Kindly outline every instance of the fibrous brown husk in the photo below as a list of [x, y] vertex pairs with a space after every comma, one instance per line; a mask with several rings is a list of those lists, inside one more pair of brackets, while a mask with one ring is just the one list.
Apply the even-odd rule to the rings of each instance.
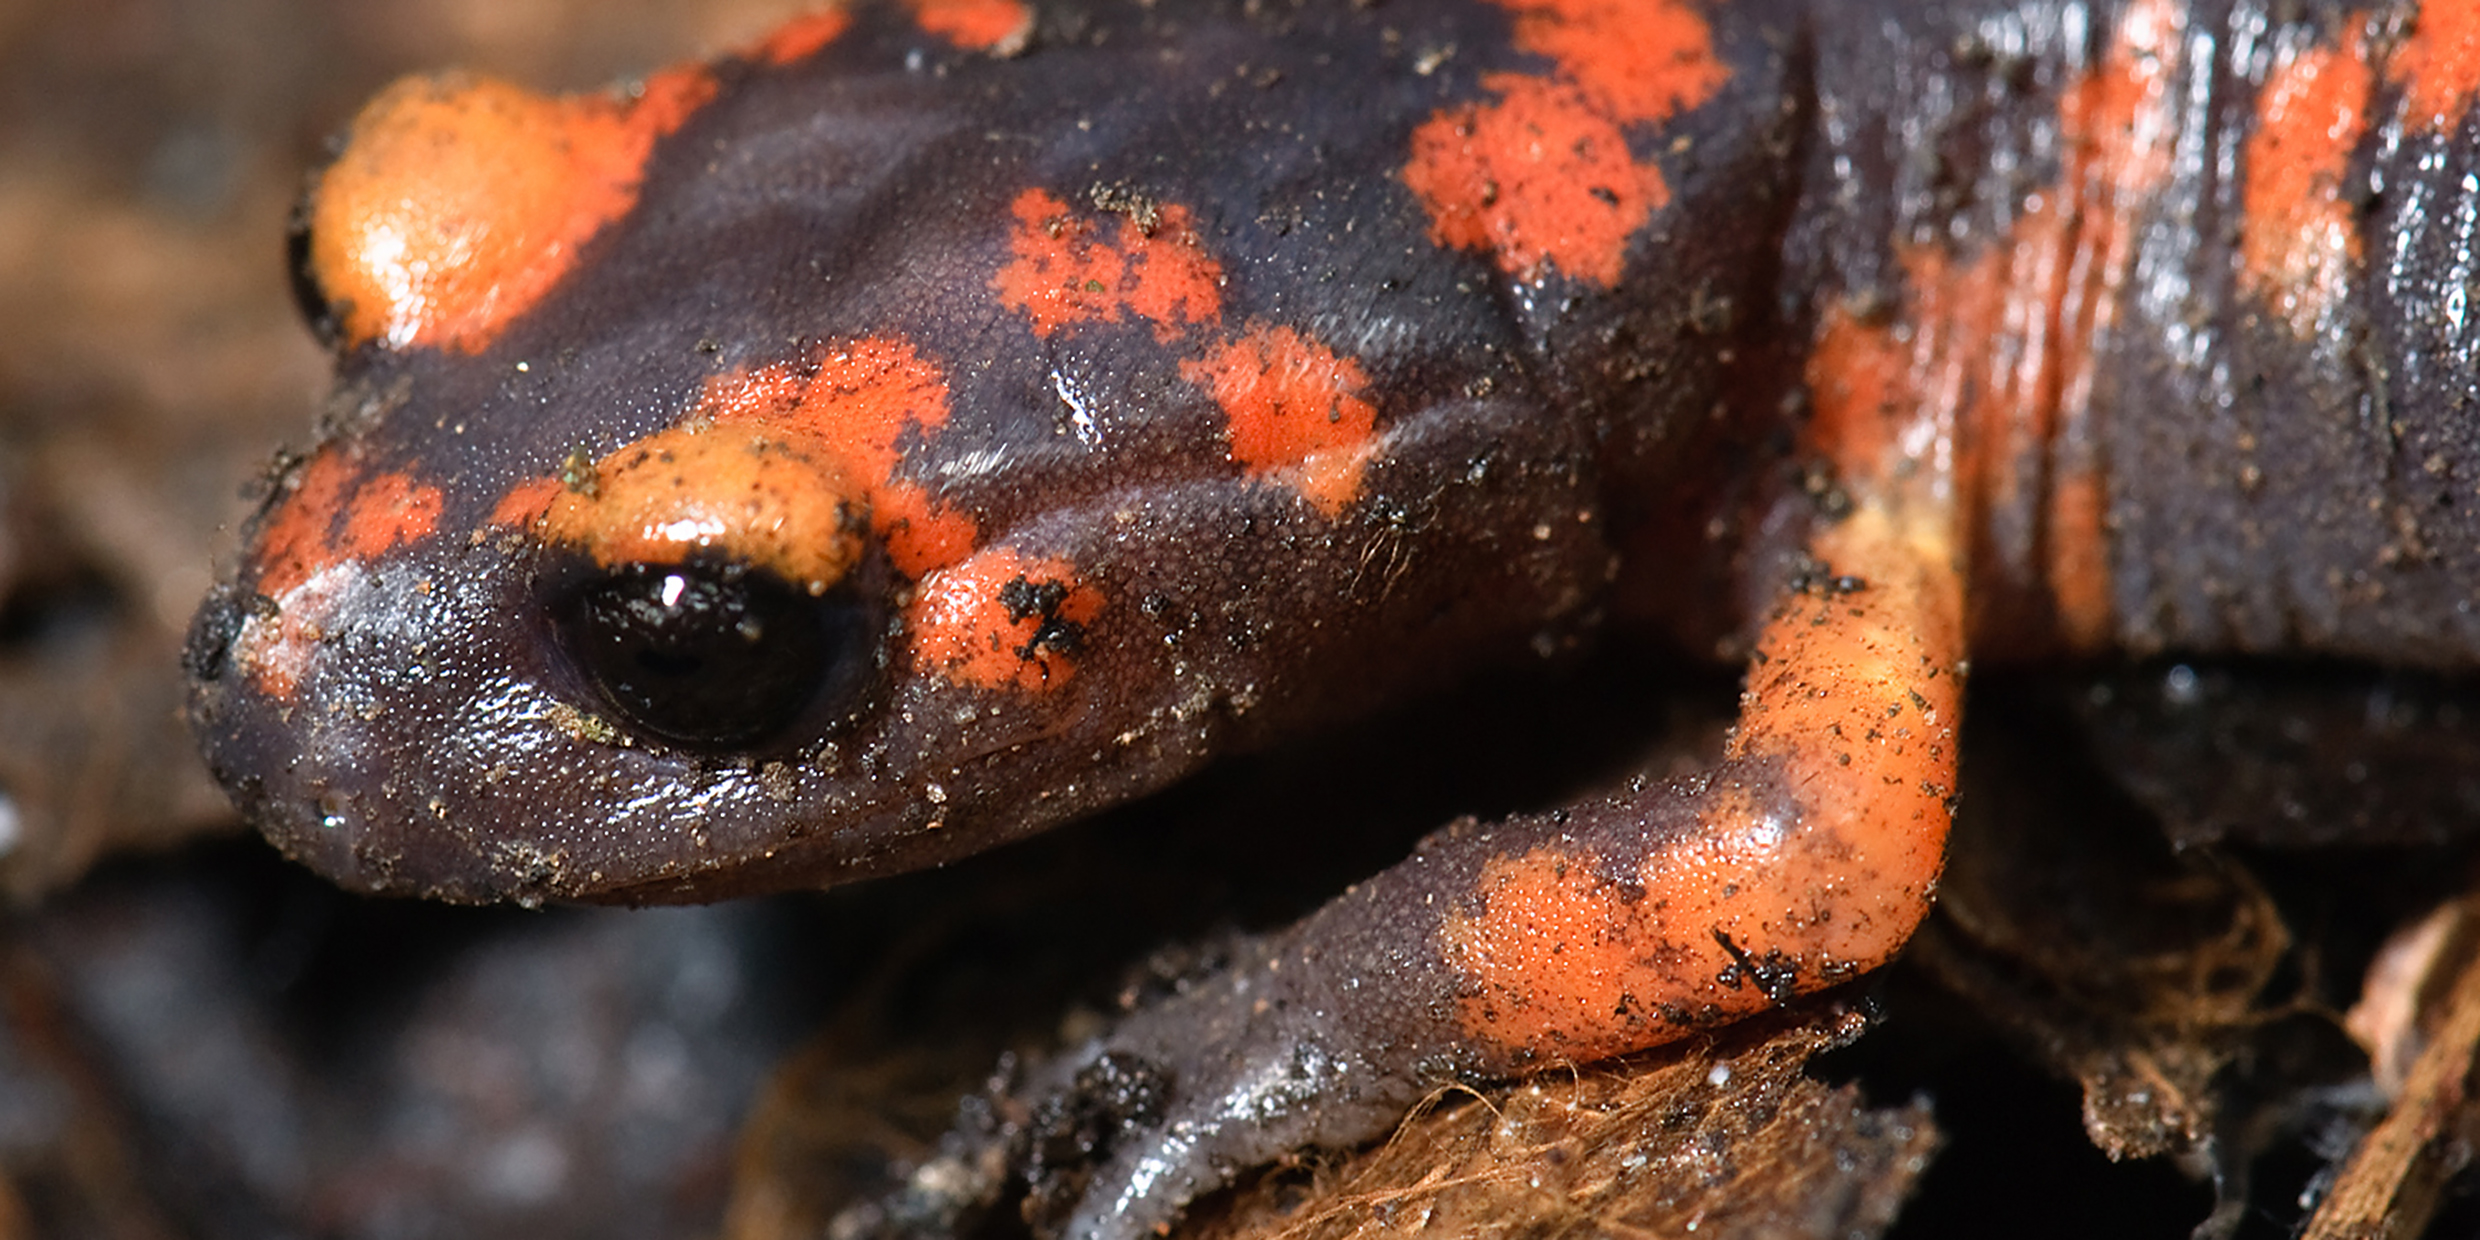
[[1940, 1140], [1924, 1102], [1887, 1110], [1866, 1108], [1855, 1088], [1827, 1086], [1804, 1071], [1811, 1057], [1857, 1038], [1869, 1021], [1854, 1010], [1829, 1004], [1734, 1029], [1720, 1038], [1617, 1064], [1550, 1072], [1485, 1093], [1442, 1091], [1382, 1145], [1306, 1176], [1271, 1174], [1248, 1187], [1191, 1230], [1196, 1236], [1332, 1238], [1398, 1235], [1523, 1236], [1865, 1237], [1884, 1231]]

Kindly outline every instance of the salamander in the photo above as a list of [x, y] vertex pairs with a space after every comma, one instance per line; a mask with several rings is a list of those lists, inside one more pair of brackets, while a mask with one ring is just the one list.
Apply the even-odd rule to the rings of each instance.
[[232, 798], [285, 852], [353, 889], [458, 900], [674, 902], [837, 883], [950, 861], [1167, 785], [1211, 760], [1390, 700], [1483, 662], [1531, 659], [1597, 636], [1664, 643], [1746, 667], [1739, 721], [1715, 766], [1505, 821], [1460, 823], [1202, 982], [1061, 1057], [1040, 1089], [1141, 1071], [1150, 1091], [1103, 1147], [1067, 1232], [1139, 1235], [1251, 1162], [1373, 1135], [1434, 1084], [1622, 1055], [1858, 977], [1898, 951], [1932, 901], [1954, 797], [1963, 684], [1973, 662], [2289, 652], [2446, 671], [2480, 666], [2480, 463], [2472, 290], [2480, 225], [2480, 7], [2250, 0], [1406, 0], [889, 0], [810, 16], [737, 53], [574, 97], [454, 74], [408, 79], [371, 102], [307, 198], [294, 242], [303, 305], [336, 352], [337, 384], [314, 449], [284, 463], [190, 643], [195, 728]]

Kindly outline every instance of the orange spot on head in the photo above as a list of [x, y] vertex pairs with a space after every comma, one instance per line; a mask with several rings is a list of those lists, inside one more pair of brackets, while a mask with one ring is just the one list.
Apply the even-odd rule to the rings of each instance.
[[1361, 474], [1374, 447], [1374, 407], [1361, 394], [1369, 381], [1357, 362], [1337, 355], [1289, 327], [1259, 325], [1202, 360], [1181, 363], [1182, 378], [1209, 391], [1228, 418], [1231, 455], [1252, 473], [1292, 484], [1331, 518], [1358, 493]]
[[255, 556], [257, 592], [278, 598], [326, 568], [347, 560], [367, 558], [432, 532], [442, 509], [442, 492], [396, 471], [365, 477], [348, 452], [330, 447], [309, 462], [294, 489], [259, 532]]
[[1598, 108], [1621, 122], [1658, 122], [1708, 101], [1727, 79], [1730, 71], [1715, 57], [1709, 25], [1691, 6], [1674, 0], [1496, 0], [1515, 14], [1515, 41], [1519, 47], [1555, 59], [1559, 76], [1580, 87]]
[[374, 99], [354, 121], [350, 145], [321, 176], [312, 203], [311, 267], [349, 342], [481, 350], [507, 321], [529, 309], [572, 268], [582, 245], [633, 206], [652, 143], [677, 127], [712, 95], [715, 83], [700, 69], [680, 69], [649, 77], [638, 97], [545, 97], [496, 80], [454, 76], [404, 79]]
[[1019, 53], [1031, 37], [1035, 15], [1030, 7], [1019, 0], [908, 0], [920, 27], [960, 47], [989, 52], [1003, 57]]
[[839, 6], [792, 19], [779, 26], [750, 51], [749, 58], [773, 65], [785, 65], [806, 59], [841, 37], [850, 24], [850, 9]]
[[1063, 685], [1074, 675], [1075, 658], [1102, 603], [1100, 593], [1082, 581], [1071, 564], [998, 547], [927, 575], [906, 614], [914, 667], [967, 687], [1043, 692]]
[[875, 486], [888, 482], [901, 457], [899, 441], [906, 433], [928, 434], [945, 425], [951, 406], [945, 375], [904, 339], [871, 337], [825, 347], [805, 375], [772, 367], [747, 380], [732, 379], [709, 385], [703, 410], [719, 420], [751, 419], [811, 434], [832, 446], [838, 456], [854, 463]]
[[252, 616], [236, 643], [236, 659], [261, 691], [280, 699], [291, 697], [322, 634], [323, 621], [343, 588], [343, 578], [331, 571], [433, 533], [442, 510], [442, 492], [396, 471], [367, 476], [345, 450], [330, 447], [311, 460], [292, 490], [259, 531], [253, 557], [256, 592], [276, 600], [274, 616]]
[[640, 439], [598, 462], [589, 485], [562, 488], [543, 513], [539, 527], [545, 538], [585, 550], [601, 565], [677, 564], [698, 553], [714, 553], [740, 564], [766, 569], [796, 588], [821, 595], [841, 580], [862, 556], [860, 491], [834, 462], [822, 458], [804, 437], [775, 437], [745, 423], [694, 421]]
[[546, 477], [526, 480], [511, 488], [494, 506], [486, 523], [497, 525], [529, 526], [541, 519], [565, 489], [559, 479]]
[[531, 479], [512, 488], [492, 510], [494, 524], [537, 525], [545, 537], [587, 550], [601, 563], [674, 563], [699, 550], [711, 550], [820, 592], [842, 578], [860, 558], [864, 524], [881, 538], [891, 566], [914, 580], [968, 555], [979, 535], [971, 516], [942, 508], [922, 485], [900, 476], [906, 437], [934, 435], [949, 419], [948, 390], [943, 373], [901, 338], [867, 338], [824, 347], [806, 362], [769, 364], [711, 377], [679, 424], [626, 444], [593, 463], [564, 465], [560, 476]]
[[1434, 117], [1416, 129], [1404, 179], [1432, 215], [1431, 238], [1442, 245], [1491, 252], [1502, 270], [1521, 279], [1537, 279], [1552, 267], [1571, 277], [1611, 287], [1619, 280], [1629, 239], [1670, 196], [1657, 167], [1634, 161], [1618, 124], [1573, 86], [1513, 75], [1498, 75], [1487, 83], [1502, 95], [1495, 103], [1465, 105]]
[[337, 548], [345, 558], [365, 558], [433, 532], [442, 508], [442, 494], [437, 487], [416, 483], [404, 473], [392, 472], [373, 476], [357, 491], [346, 513], [345, 523], [336, 540]]
[[1037, 188], [1020, 192], [1011, 207], [1017, 225], [1011, 237], [1012, 261], [995, 273], [990, 284], [1004, 305], [1028, 315], [1037, 334], [1048, 337], [1069, 324], [1118, 321], [1129, 314], [1153, 323], [1159, 341], [1179, 338], [1187, 325], [1213, 321], [1221, 315], [1219, 265], [1206, 255], [1187, 208], [1176, 204], [1153, 207], [1145, 223], [1122, 214], [1080, 215], [1047, 191]]
[[978, 538], [978, 530], [970, 516], [938, 507], [923, 487], [908, 483], [897, 483], [872, 491], [871, 523], [886, 545], [890, 563], [902, 574], [917, 579], [937, 568], [956, 563], [971, 551]]
[[2300, 339], [2313, 339], [2343, 301], [2362, 254], [2354, 209], [2344, 198], [2342, 184], [2351, 154], [2365, 131], [2373, 73], [2359, 15], [2346, 19], [2354, 31], [2343, 46], [2302, 49], [2277, 65], [2258, 94], [2256, 124], [2245, 145], [2244, 221], [2240, 247], [2242, 285], [2270, 302], [2275, 313]]
[[2480, 7], [2463, 0], [2425, 0], [2408, 35], [2388, 61], [2388, 75], [2403, 86], [2405, 117], [2411, 123], [2440, 133], [2458, 129], [2480, 89]]
[[829, 458], [841, 462], [865, 491], [872, 527], [879, 532], [898, 571], [917, 579], [936, 566], [951, 563], [973, 544], [977, 532], [970, 517], [938, 508], [921, 485], [898, 477], [903, 436], [935, 433], [949, 418], [949, 390], [943, 373], [903, 339], [867, 338], [827, 348], [794, 393], [786, 373], [763, 374], [751, 384], [710, 385], [706, 408], [719, 420], [750, 417], [776, 430], [813, 436]]
[[258, 532], [255, 553], [258, 592], [273, 597], [300, 583], [336, 558], [332, 549], [332, 528], [350, 487], [360, 475], [355, 463], [341, 450], [330, 449], [317, 454], [300, 473], [293, 489]]

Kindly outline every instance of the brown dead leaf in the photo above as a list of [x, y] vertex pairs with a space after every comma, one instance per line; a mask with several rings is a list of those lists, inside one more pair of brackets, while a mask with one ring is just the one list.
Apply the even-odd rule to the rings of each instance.
[[1978, 726], [1937, 915], [1911, 948], [1912, 958], [2018, 1036], [2018, 1041], [2084, 1089], [2084, 1125], [2095, 1144], [2116, 1159], [2188, 1152], [2212, 1133], [2217, 1109], [2211, 1083], [2261, 1021], [2261, 998], [2292, 942], [2277, 906], [2245, 870], [2201, 852], [2173, 854], [2148, 816], [2073, 759], [2074, 743], [2044, 734], [2038, 718], [2013, 717]]

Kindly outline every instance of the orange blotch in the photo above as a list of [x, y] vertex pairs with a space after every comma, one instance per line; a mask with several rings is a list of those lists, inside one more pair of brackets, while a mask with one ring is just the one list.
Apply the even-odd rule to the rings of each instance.
[[942, 371], [901, 338], [866, 338], [823, 347], [807, 361], [773, 363], [711, 377], [679, 423], [618, 448], [575, 477], [538, 478], [515, 486], [493, 509], [494, 523], [539, 523], [546, 537], [584, 549], [602, 562], [674, 562], [698, 549], [714, 549], [820, 592], [840, 579], [860, 558], [863, 522], [879, 536], [895, 569], [913, 579], [968, 555], [979, 535], [971, 516], [942, 508], [920, 484], [899, 476], [907, 438], [934, 435], [949, 419], [949, 391]]
[[1023, 50], [1030, 38], [1034, 23], [1033, 9], [1019, 0], [908, 0], [916, 21], [926, 31], [938, 35], [957, 46], [1009, 57]]
[[1441, 943], [1450, 962], [1474, 984], [1460, 1000], [1460, 1023], [1486, 1045], [1540, 1059], [1586, 1062], [1614, 1057], [1663, 1040], [1664, 1030], [1644, 1028], [1669, 1012], [1681, 1023], [1703, 1013], [1703, 992], [1714, 971], [1693, 944], [1671, 942], [1674, 931], [1641, 894], [1633, 901], [1601, 873], [1600, 857], [1542, 848], [1519, 856], [1493, 858], [1485, 863], [1478, 885], [1482, 914], [1450, 913]]
[[2437, 132], [2449, 132], [2459, 127], [2480, 87], [2480, 6], [2465, 0], [2424, 0], [2407, 37], [2388, 60], [2388, 76], [2403, 86], [2405, 116], [2410, 122]]
[[1029, 557], [1006, 547], [981, 553], [926, 576], [905, 615], [914, 667], [970, 687], [1041, 692], [1064, 685], [1074, 674], [1075, 658], [1102, 603], [1101, 594], [1079, 578], [1073, 565], [1059, 559]]
[[2301, 49], [2278, 63], [2257, 96], [2256, 125], [2245, 143], [2244, 221], [2240, 243], [2242, 286], [2270, 302], [2275, 314], [2301, 339], [2313, 339], [2345, 299], [2351, 275], [2362, 259], [2353, 206], [2344, 199], [2342, 183], [2351, 154], [2365, 132], [2373, 73], [2364, 36], [2355, 30], [2365, 19], [2356, 15], [2345, 20], [2355, 28], [2344, 46]]
[[497, 80], [456, 75], [401, 80], [368, 104], [354, 122], [349, 146], [320, 177], [311, 204], [311, 266], [324, 295], [337, 307], [345, 341], [401, 348], [428, 346], [475, 352], [487, 346], [506, 322], [530, 308], [571, 269], [583, 244], [633, 206], [653, 142], [675, 129], [713, 94], [715, 82], [700, 68], [653, 75], [635, 97], [596, 96], [546, 97]]
[[235, 642], [235, 659], [262, 692], [280, 699], [291, 698], [323, 633], [324, 622], [345, 584], [344, 577], [329, 570], [370, 558], [434, 531], [442, 510], [442, 492], [396, 471], [367, 475], [345, 450], [331, 448], [317, 455], [302, 472], [293, 489], [258, 532], [253, 558], [256, 592], [276, 600], [274, 616], [252, 616]]
[[733, 400], [714, 400], [719, 390], [711, 387], [708, 409], [718, 418], [750, 417], [807, 431], [834, 446], [838, 454], [858, 464], [873, 483], [885, 483], [901, 459], [898, 440], [907, 433], [927, 434], [945, 425], [950, 413], [950, 394], [944, 374], [936, 365], [921, 357], [909, 341], [892, 338], [865, 338], [825, 348], [807, 375], [795, 402], [781, 404], [789, 390], [786, 378], [762, 375], [754, 392], [757, 404], [749, 404], [754, 389], [742, 384]]
[[1331, 519], [1358, 494], [1361, 476], [1374, 447], [1374, 406], [1361, 395], [1369, 380], [1360, 366], [1287, 327], [1259, 325], [1201, 361], [1183, 362], [1182, 378], [1208, 390], [1227, 417], [1231, 456], [1250, 472], [1293, 486]]
[[1709, 25], [1690, 5], [1672, 0], [1496, 0], [1515, 15], [1515, 41], [1520, 48], [1555, 59], [1559, 76], [1579, 86], [1596, 106], [1621, 122], [1658, 122], [1707, 102], [1728, 78], [1729, 70], [1715, 57]]
[[717, 552], [734, 562], [769, 570], [785, 582], [819, 596], [839, 582], [863, 555], [861, 493], [836, 463], [822, 458], [808, 436], [772, 436], [743, 422], [697, 420], [637, 440], [597, 463], [590, 484], [561, 488], [539, 520], [545, 538], [585, 549], [602, 565], [679, 563], [700, 552]]
[[900, 482], [876, 489], [871, 496], [871, 523], [887, 546], [890, 562], [904, 575], [917, 579], [936, 568], [957, 563], [974, 548], [980, 534], [969, 516], [939, 508], [923, 487]]
[[1652, 830], [1646, 854], [1618, 859], [1551, 846], [1485, 863], [1476, 892], [1479, 913], [1462, 906], [1442, 926], [1442, 953], [1471, 984], [1459, 1004], [1462, 1026], [1506, 1061], [1602, 1058], [1666, 1041], [1685, 1027], [1763, 1010], [1778, 999], [1747, 973], [1749, 960], [1782, 973], [1794, 993], [1810, 992], [1886, 962], [1907, 940], [1929, 907], [1942, 866], [1958, 752], [1961, 575], [1937, 509], [1879, 498], [1818, 533], [1809, 548], [1836, 571], [1865, 579], [1863, 588], [1791, 595], [1766, 625], [1727, 756], [1692, 799], [1693, 827]]
[[807, 391], [813, 372], [794, 364], [780, 362], [710, 376], [702, 385], [695, 409], [698, 415], [718, 420], [780, 420], [791, 416]]
[[992, 277], [991, 286], [1006, 306], [1028, 315], [1037, 334], [1048, 337], [1066, 325], [1089, 322], [1118, 322], [1128, 313], [1153, 323], [1158, 341], [1179, 338], [1187, 326], [1220, 318], [1222, 270], [1205, 252], [1188, 209], [1177, 204], [1160, 206], [1146, 224], [1119, 214], [1081, 215], [1047, 191], [1038, 188], [1021, 191], [1011, 206], [1017, 224], [1010, 241], [1014, 259]]
[[1633, 161], [1618, 122], [1594, 107], [1579, 88], [1536, 78], [1499, 74], [1486, 83], [1502, 95], [1495, 103], [1463, 105], [1425, 121], [1414, 133], [1412, 156], [1401, 175], [1432, 216], [1431, 238], [1441, 245], [1491, 252], [1502, 270], [1521, 279], [1539, 279], [1549, 268], [1608, 287], [1620, 278], [1628, 240], [1670, 197], [1658, 167]]
[[874, 528], [886, 543], [891, 561], [900, 572], [917, 579], [933, 568], [954, 562], [970, 549], [978, 533], [970, 517], [940, 509], [920, 484], [898, 477], [903, 436], [934, 434], [950, 417], [949, 390], [943, 373], [905, 340], [891, 338], [865, 338], [825, 348], [809, 367], [772, 366], [709, 381], [698, 411], [720, 423], [750, 420], [778, 433], [810, 437], [824, 457], [839, 464], [861, 490]]
[[750, 51], [749, 58], [780, 66], [806, 59], [841, 37], [850, 25], [850, 11], [840, 6], [792, 19], [779, 26]]
[[278, 599], [307, 579], [340, 562], [367, 558], [433, 532], [442, 509], [442, 492], [396, 471], [366, 477], [347, 452], [330, 448], [311, 460], [294, 489], [258, 533], [256, 591]]
[[[895, 568], [916, 580], [934, 567], [951, 563], [973, 545], [977, 532], [969, 516], [940, 510], [920, 484], [896, 477], [903, 456], [898, 441], [907, 434], [928, 435], [944, 425], [950, 413], [949, 390], [943, 373], [903, 339], [868, 338], [829, 348], [820, 356], [796, 402], [773, 411], [733, 411], [727, 404], [713, 405], [717, 418], [753, 417], [768, 426], [815, 435], [830, 458], [841, 461], [865, 490], [873, 527], [881, 534]], [[781, 380], [765, 381], [779, 390]]]
[[558, 478], [537, 478], [522, 482], [511, 488], [494, 506], [486, 523], [496, 525], [529, 526], [543, 517], [565, 488]]
[[273, 597], [296, 585], [335, 560], [331, 540], [333, 524], [344, 503], [348, 488], [359, 477], [356, 463], [340, 450], [327, 450], [315, 456], [297, 478], [294, 489], [256, 533], [257, 592]]
[[391, 472], [372, 477], [359, 489], [347, 511], [344, 525], [335, 543], [344, 558], [363, 559], [433, 532], [442, 509], [442, 494], [437, 487], [416, 483], [405, 473]]

